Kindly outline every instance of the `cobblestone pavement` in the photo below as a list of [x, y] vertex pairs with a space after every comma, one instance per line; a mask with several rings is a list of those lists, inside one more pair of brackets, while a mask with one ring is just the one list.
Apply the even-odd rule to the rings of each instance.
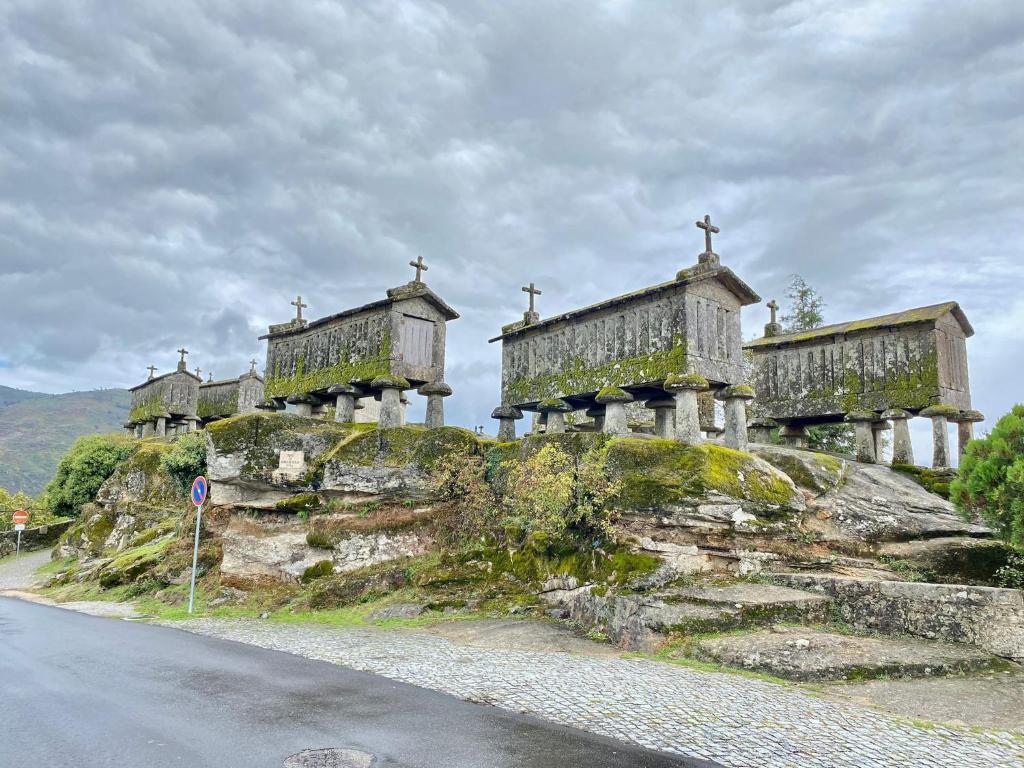
[[35, 575], [36, 569], [50, 561], [50, 549], [26, 553], [17, 558], [7, 558], [0, 565], [0, 590], [19, 589], [32, 586], [43, 578]]
[[335, 663], [439, 691], [464, 699], [529, 714], [661, 751], [708, 759], [739, 768], [819, 767], [824, 768], [989, 766], [1024, 767], [1024, 744], [1008, 733], [975, 733], [943, 727], [918, 727], [859, 705], [820, 699], [800, 689], [725, 673], [706, 672], [646, 660], [587, 657], [563, 653], [498, 650], [455, 645], [447, 639], [423, 633], [286, 624], [254, 620], [201, 619], [167, 624], [192, 632], [237, 641]]

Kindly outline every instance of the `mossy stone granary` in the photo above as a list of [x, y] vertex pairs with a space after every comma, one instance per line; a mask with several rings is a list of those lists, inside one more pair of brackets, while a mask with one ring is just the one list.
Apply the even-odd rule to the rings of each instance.
[[[760, 300], [756, 293], [729, 269], [720, 265], [719, 256], [710, 250], [710, 233], [719, 231], [706, 219], [697, 225], [706, 231], [706, 249], [694, 267], [681, 270], [673, 280], [542, 320], [533, 308], [533, 297], [539, 293], [532, 284], [523, 290], [530, 294], [530, 307], [521, 321], [503, 327], [501, 335], [490, 340], [502, 342], [502, 404], [493, 417], [509, 421], [517, 411], [538, 411], [548, 414], [548, 432], [553, 422], [561, 428], [564, 411], [588, 409], [591, 414], [621, 408], [622, 395], [612, 403], [600, 394], [609, 388], [621, 390], [629, 400], [643, 399], [662, 404], [666, 398], [665, 379], [675, 374], [694, 374], [707, 380], [704, 389], [720, 390], [744, 380], [740, 309]], [[605, 431], [618, 429], [622, 419], [601, 419]]]
[[259, 337], [268, 341], [266, 365], [266, 407], [283, 407], [286, 402], [297, 406], [300, 415], [309, 415], [330, 404], [337, 404], [336, 419], [351, 422], [356, 400], [371, 396], [382, 401], [381, 426], [397, 426], [400, 419], [400, 391], [420, 387], [431, 402], [429, 411], [437, 427], [444, 423], [439, 400], [452, 392], [444, 383], [446, 323], [460, 316], [421, 280], [422, 260], [410, 263], [417, 268], [417, 278], [406, 285], [388, 290], [386, 298], [312, 321], [303, 319], [301, 297], [294, 303], [298, 314], [290, 322], [271, 326], [267, 335]]
[[205, 382], [200, 385], [198, 395], [197, 414], [203, 424], [235, 415], [253, 413], [265, 397], [263, 378], [253, 370], [236, 378], [232, 379]]
[[899, 450], [909, 447], [903, 445], [906, 419], [917, 415], [959, 422], [961, 415], [972, 418], [966, 344], [974, 329], [955, 300], [943, 303], [857, 321], [821, 327], [805, 332], [782, 334], [773, 319], [766, 327], [766, 335], [744, 346], [753, 356], [757, 414], [787, 426], [798, 442], [804, 426], [845, 421], [856, 423], [863, 436], [861, 457], [873, 461], [868, 446], [869, 430], [885, 430], [890, 419], [897, 425], [896, 446]]
[[132, 400], [128, 421], [125, 425], [127, 431], [141, 437], [186, 432], [197, 427], [199, 422], [197, 414], [198, 396], [201, 379], [186, 369], [185, 356], [189, 353], [184, 348], [177, 351], [182, 356], [174, 372], [155, 377], [155, 367], [150, 367], [150, 376], [145, 382], [130, 389]]

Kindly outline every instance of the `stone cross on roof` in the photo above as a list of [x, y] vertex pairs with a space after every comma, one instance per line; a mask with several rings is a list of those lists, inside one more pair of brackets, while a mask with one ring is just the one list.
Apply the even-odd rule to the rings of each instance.
[[535, 288], [535, 284], [532, 282], [527, 286], [523, 286], [520, 290], [529, 294], [529, 312], [533, 313], [535, 309], [534, 302], [535, 296], [543, 294], [541, 290]]
[[187, 369], [185, 360], [185, 356], [190, 353], [183, 347], [177, 350], [181, 357], [177, 365], [177, 369], [179, 372], [186, 371]]
[[771, 316], [769, 321], [774, 325], [777, 321], [777, 311], [779, 308], [779, 306], [774, 298], [765, 305], [770, 309]]
[[782, 328], [777, 319], [777, 311], [779, 307], [776, 300], [773, 299], [765, 305], [770, 309], [771, 314], [769, 323], [765, 325], [764, 334], [765, 337], [773, 337], [782, 334]]
[[213, 374], [214, 373], [210, 372], [208, 374], [208, 379], [207, 381], [208, 383], [213, 381]]
[[296, 320], [302, 320], [302, 309], [308, 307], [308, 305], [302, 302], [302, 298], [299, 294], [294, 302], [290, 302], [291, 305], [296, 307]]
[[251, 361], [250, 359], [251, 370], [250, 368], [250, 373], [255, 373], [256, 371], [256, 366], [258, 361], [256, 359], [252, 359]]
[[155, 372], [157, 369], [155, 366], [151, 365], [146, 369], [149, 371], [149, 377], [147, 377], [151, 380], [155, 378]]
[[421, 273], [429, 270], [423, 261], [422, 256], [418, 256], [416, 261], [410, 261], [408, 264], [416, 269], [416, 273], [415, 282], [417, 283], [421, 282]]
[[705, 234], [705, 253], [713, 253], [711, 236], [713, 232], [716, 234], [720, 232], [719, 227], [712, 225], [710, 219], [710, 215], [705, 215], [703, 221], [697, 221], [696, 226], [704, 230]]
[[197, 366], [196, 370], [195, 368], [195, 376], [201, 380], [201, 373], [202, 373], [201, 369]]

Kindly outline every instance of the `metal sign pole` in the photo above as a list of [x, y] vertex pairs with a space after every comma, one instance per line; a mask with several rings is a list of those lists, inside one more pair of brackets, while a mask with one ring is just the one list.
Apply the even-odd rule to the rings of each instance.
[[192, 567], [190, 592], [188, 610], [189, 615], [193, 613], [198, 552], [200, 527], [201, 523], [202, 505], [196, 507], [197, 514], [196, 517], [196, 527], [194, 541], [194, 547]]
[[16, 556], [16, 559], [19, 559], [20, 555], [20, 548], [21, 536], [22, 534], [20, 528], [17, 532]]

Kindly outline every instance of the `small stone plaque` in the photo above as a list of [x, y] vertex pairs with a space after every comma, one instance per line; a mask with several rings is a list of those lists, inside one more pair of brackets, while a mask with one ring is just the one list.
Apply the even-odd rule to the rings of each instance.
[[293, 479], [298, 477], [306, 471], [306, 465], [304, 451], [287, 451], [281, 450], [279, 458], [279, 467], [274, 473], [275, 479]]

